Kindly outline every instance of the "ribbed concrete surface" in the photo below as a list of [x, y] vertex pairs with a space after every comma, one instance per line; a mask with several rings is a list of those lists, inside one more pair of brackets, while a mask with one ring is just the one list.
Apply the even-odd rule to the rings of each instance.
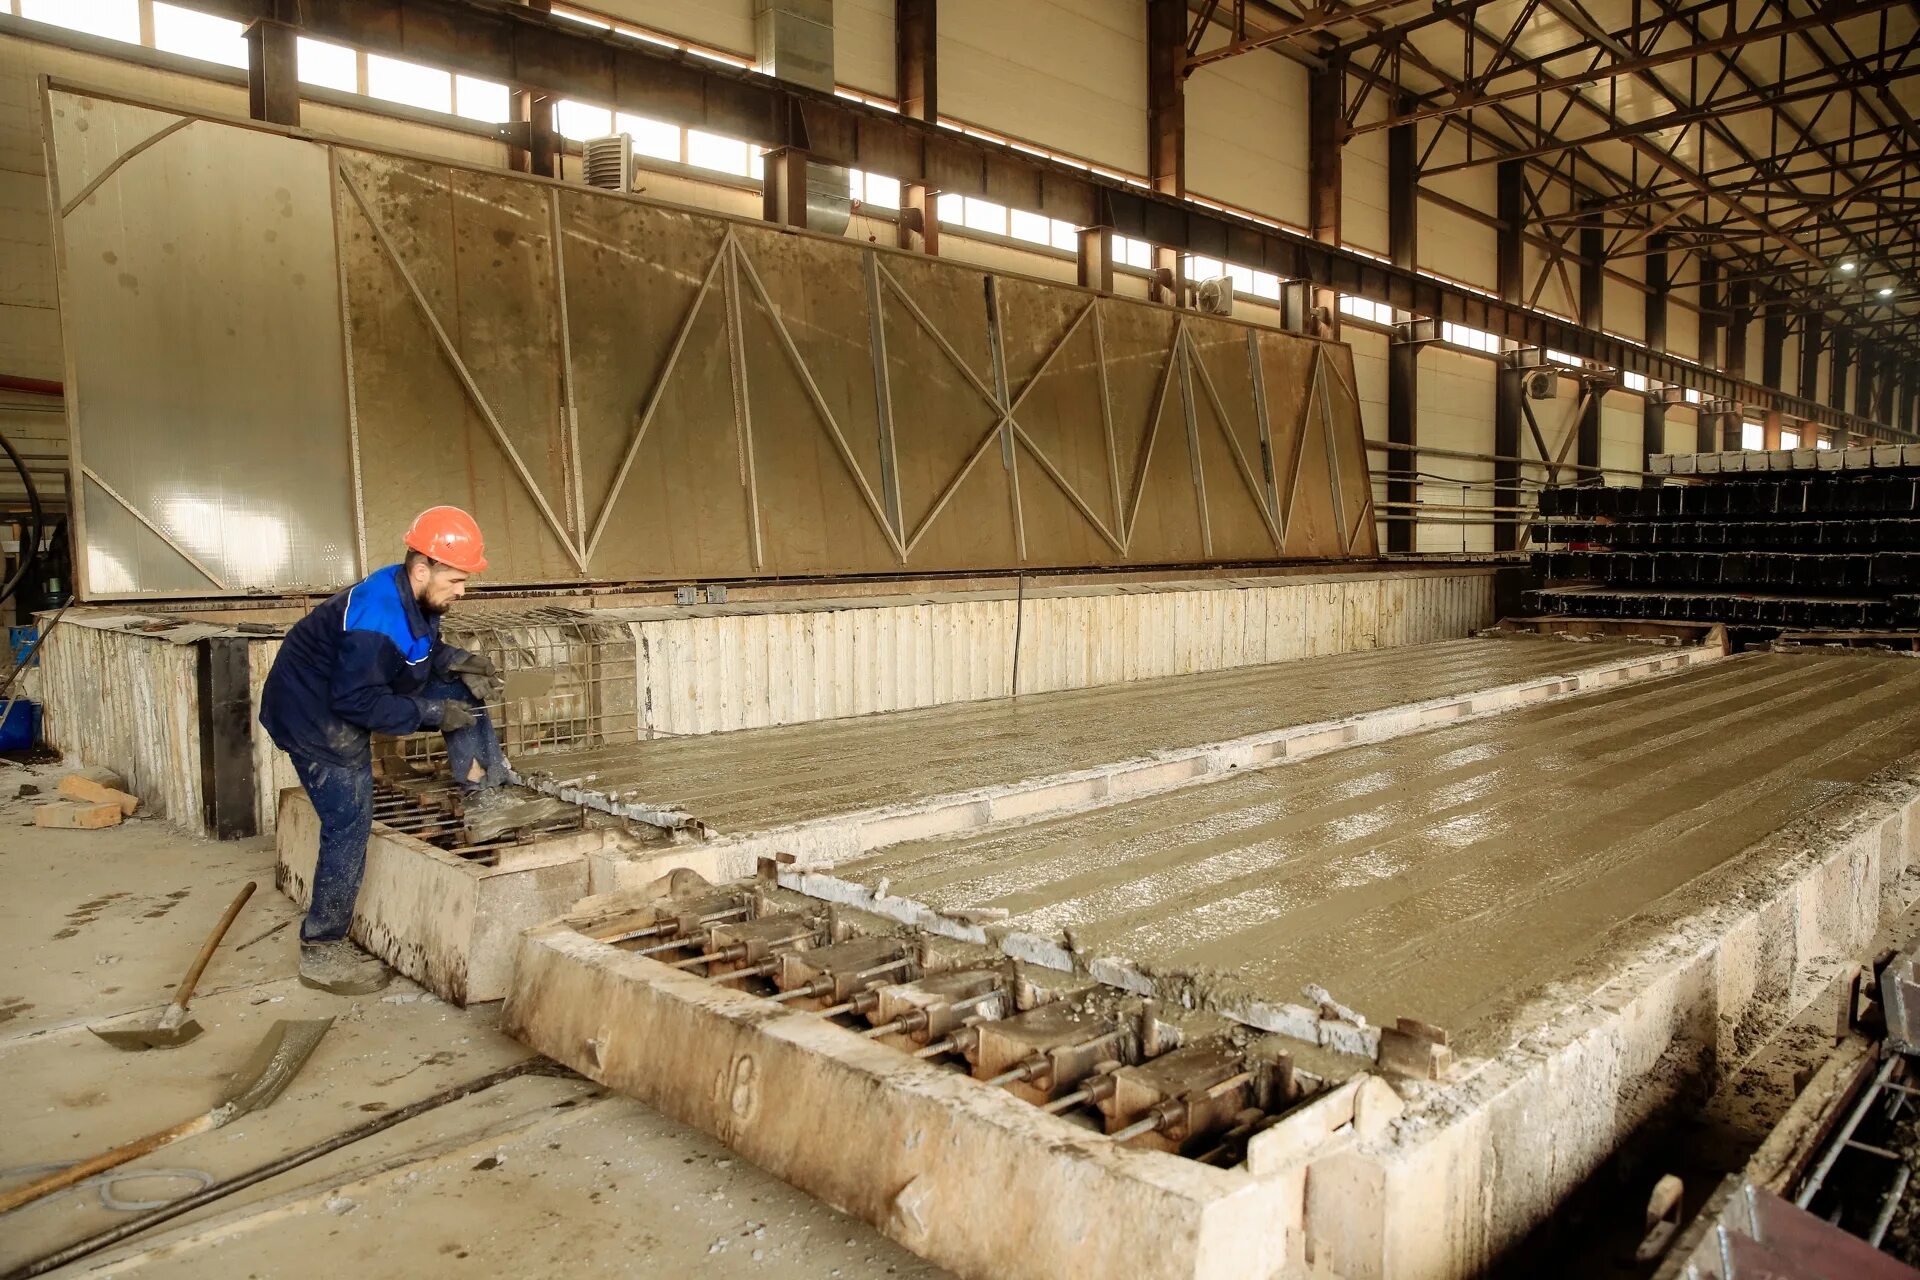
[[1026, 694], [1076, 689], [1458, 638], [1493, 622], [1493, 576], [1485, 570], [1417, 571], [1388, 574], [1342, 574], [1028, 586], [1023, 604], [1007, 589], [832, 601], [730, 604], [645, 612], [633, 620], [644, 727], [672, 734], [699, 734], [896, 711], [1007, 695], [1012, 689], [1016, 618], [1020, 637], [1019, 692]]
[[1646, 650], [1623, 642], [1576, 643], [1549, 637], [1515, 636], [1467, 639], [1119, 685], [677, 740], [659, 740], [527, 759], [523, 769], [618, 798], [684, 809], [726, 833], [737, 833], [1118, 762], [1177, 747], [1183, 748], [1603, 665]]
[[1274, 999], [1293, 999], [1312, 981], [1377, 1019], [1409, 1014], [1451, 1028], [1469, 1051], [1495, 1032], [1500, 1004], [1604, 951], [1607, 931], [1671, 894], [1681, 904], [1690, 881], [1821, 801], [1920, 747], [1920, 662], [1876, 656], [1764, 654], [1256, 773], [994, 834], [904, 844], [838, 873], [936, 906], [1001, 906], [1019, 928], [1046, 933], [1071, 925], [1082, 948], [1156, 968], [1219, 972]]

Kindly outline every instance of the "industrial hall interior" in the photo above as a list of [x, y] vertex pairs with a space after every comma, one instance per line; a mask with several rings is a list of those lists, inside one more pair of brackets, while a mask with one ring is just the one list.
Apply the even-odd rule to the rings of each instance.
[[0, 1035], [0, 1280], [651, 1276], [735, 1280], [1920, 1280], [1920, 4], [1857, 0], [0, 0]]

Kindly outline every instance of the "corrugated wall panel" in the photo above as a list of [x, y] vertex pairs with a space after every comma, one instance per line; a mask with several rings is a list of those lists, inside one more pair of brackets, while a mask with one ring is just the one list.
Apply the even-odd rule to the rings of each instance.
[[[697, 734], [1006, 696], [1011, 690], [1015, 600], [1006, 592], [987, 596], [816, 604], [793, 612], [721, 612], [715, 616], [648, 619], [633, 624], [646, 728], [663, 734]], [[1492, 622], [1492, 576], [1473, 571], [1234, 582], [1174, 589], [1102, 588], [1029, 591], [1020, 630], [1020, 692], [1032, 694], [1458, 637]]]
[[68, 622], [54, 628], [41, 645], [40, 693], [45, 711], [45, 741], [82, 764], [106, 766], [121, 774], [131, 792], [141, 799], [145, 813], [197, 831], [202, 821], [198, 700], [197, 648], [153, 636]]

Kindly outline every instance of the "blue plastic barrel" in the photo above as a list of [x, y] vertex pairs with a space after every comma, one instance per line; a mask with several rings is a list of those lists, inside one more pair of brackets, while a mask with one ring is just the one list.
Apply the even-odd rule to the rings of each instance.
[[5, 720], [0, 722], [0, 751], [22, 751], [31, 749], [36, 741], [40, 709], [39, 704], [23, 697], [16, 700], [6, 714]]

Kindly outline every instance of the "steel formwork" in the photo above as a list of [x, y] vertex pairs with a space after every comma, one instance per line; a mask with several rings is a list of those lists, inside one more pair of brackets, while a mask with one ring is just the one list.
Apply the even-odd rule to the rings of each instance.
[[542, 179], [379, 152], [48, 85], [47, 114], [72, 412], [82, 595], [93, 599], [334, 590], [386, 557], [415, 511], [437, 501], [468, 506], [490, 533], [491, 582], [545, 584], [1197, 563], [1375, 554], [1370, 490], [1349, 349], [1264, 328]]

